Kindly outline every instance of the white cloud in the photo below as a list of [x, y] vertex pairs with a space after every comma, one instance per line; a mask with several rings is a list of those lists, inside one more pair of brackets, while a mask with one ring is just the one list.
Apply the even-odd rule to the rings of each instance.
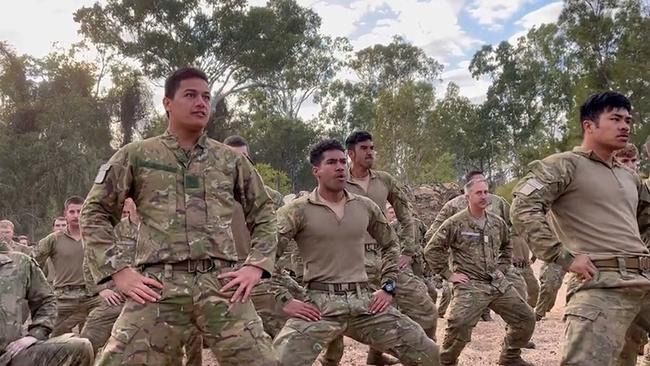
[[450, 82], [453, 82], [459, 86], [461, 95], [468, 98], [475, 103], [480, 103], [485, 100], [487, 91], [490, 85], [490, 81], [485, 78], [474, 79], [467, 68], [457, 68], [444, 72], [442, 75], [443, 82], [441, 86], [437, 88], [437, 93], [441, 98], [445, 94], [447, 87]]
[[515, 23], [520, 26], [527, 30], [539, 25], [543, 24], [556, 22], [562, 10], [563, 6], [563, 1], [558, 1], [546, 5], [525, 15]]
[[469, 14], [479, 22], [479, 24], [486, 25], [492, 30], [496, 30], [501, 28], [500, 22], [508, 20], [529, 0], [474, 0], [468, 10]]

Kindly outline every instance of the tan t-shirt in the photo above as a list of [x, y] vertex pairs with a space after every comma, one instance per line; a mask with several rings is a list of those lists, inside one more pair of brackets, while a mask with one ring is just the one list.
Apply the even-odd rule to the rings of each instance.
[[313, 281], [331, 283], [366, 282], [364, 236], [369, 232], [381, 247], [382, 263], [382, 280], [395, 279], [399, 249], [397, 238], [379, 207], [368, 198], [351, 194], [346, 192], [346, 197], [343, 216], [340, 220], [331, 209], [321, 201], [315, 189], [309, 196], [299, 198], [278, 210], [278, 232], [279, 248], [284, 248], [290, 239], [295, 239], [304, 262], [304, 282]]
[[55, 270], [53, 286], [55, 289], [67, 286], [85, 286], [83, 268], [84, 250], [81, 240], [77, 241], [66, 232], [54, 232], [49, 235], [40, 241], [36, 248], [35, 258], [41, 268], [45, 266], [48, 258], [50, 259]]

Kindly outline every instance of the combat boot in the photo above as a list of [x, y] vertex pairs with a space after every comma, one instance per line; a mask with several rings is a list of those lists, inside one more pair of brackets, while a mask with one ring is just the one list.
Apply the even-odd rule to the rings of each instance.
[[498, 362], [498, 365], [509, 366], [533, 366], [533, 364], [526, 361], [521, 358], [521, 349], [517, 348], [507, 348], [503, 347], [501, 351]]
[[369, 365], [379, 366], [394, 365], [401, 363], [398, 359], [392, 356], [378, 352], [376, 352], [373, 350], [369, 350], [367, 359], [366, 364]]

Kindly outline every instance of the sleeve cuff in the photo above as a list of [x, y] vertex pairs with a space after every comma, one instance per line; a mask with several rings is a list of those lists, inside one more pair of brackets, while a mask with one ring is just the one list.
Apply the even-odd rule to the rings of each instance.
[[49, 337], [51, 330], [46, 327], [37, 325], [32, 327], [31, 327], [28, 332], [29, 335], [39, 340], [47, 340]]
[[560, 265], [563, 269], [567, 270], [570, 265], [571, 265], [575, 258], [573, 254], [568, 251], [564, 249], [563, 248], [555, 261], [556, 264]]

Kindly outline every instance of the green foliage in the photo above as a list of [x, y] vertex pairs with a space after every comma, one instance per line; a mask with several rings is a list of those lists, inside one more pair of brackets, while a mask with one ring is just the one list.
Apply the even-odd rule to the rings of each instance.
[[269, 164], [265, 163], [255, 164], [255, 166], [258, 172], [264, 181], [266, 185], [278, 191], [284, 195], [286, 195], [292, 192], [291, 186], [289, 178], [285, 172], [275, 169]]

